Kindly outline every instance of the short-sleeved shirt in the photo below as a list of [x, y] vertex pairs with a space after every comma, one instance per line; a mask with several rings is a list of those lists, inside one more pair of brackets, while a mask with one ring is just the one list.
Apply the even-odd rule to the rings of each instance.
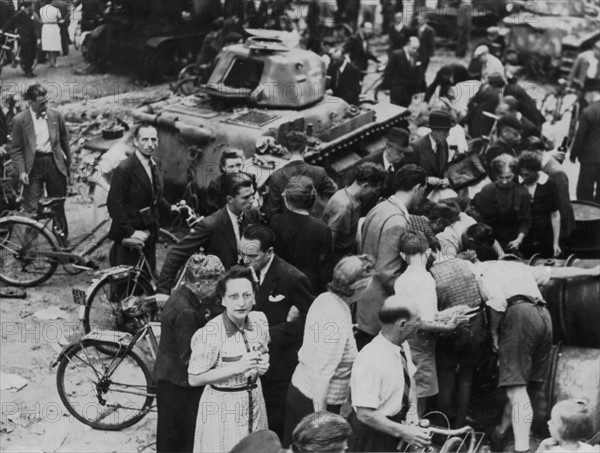
[[[353, 365], [351, 379], [351, 400], [353, 408], [361, 407], [374, 409], [380, 411], [384, 415], [390, 417], [399, 413], [403, 407], [404, 386], [405, 386], [402, 360], [400, 347], [390, 342], [380, 333], [360, 351]], [[414, 376], [416, 369], [413, 363], [410, 348], [406, 341], [402, 345], [406, 354], [409, 375]]]
[[487, 305], [499, 312], [505, 312], [507, 307], [507, 299], [519, 295], [528, 296], [534, 299], [544, 300], [537, 285], [542, 286], [548, 283], [551, 277], [551, 269], [543, 266], [529, 266], [521, 263], [510, 261], [488, 261], [477, 263], [474, 267], [480, 273], [480, 288]]
[[396, 295], [411, 297], [419, 308], [421, 319], [428, 321], [434, 321], [437, 311], [437, 298], [435, 281], [432, 275], [424, 268], [416, 266], [408, 266], [405, 272], [398, 277], [394, 285], [394, 291]]
[[354, 197], [345, 188], [336, 192], [329, 200], [322, 215], [322, 219], [329, 227], [332, 232], [338, 233], [334, 244], [334, 253], [335, 257], [341, 257], [355, 253], [356, 249], [356, 237], [360, 215], [360, 202]]

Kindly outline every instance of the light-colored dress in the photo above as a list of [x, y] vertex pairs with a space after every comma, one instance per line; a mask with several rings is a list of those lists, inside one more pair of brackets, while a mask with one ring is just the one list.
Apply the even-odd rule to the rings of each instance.
[[42, 21], [41, 40], [42, 50], [46, 52], [61, 52], [61, 44], [60, 29], [57, 22], [61, 19], [61, 15], [59, 9], [49, 4], [44, 6], [40, 10], [40, 16]]
[[[252, 406], [252, 432], [268, 428], [265, 403], [259, 379], [255, 378], [255, 384], [249, 393], [247, 389], [248, 379], [245, 375], [237, 375], [226, 380], [205, 387], [199, 405], [193, 452], [228, 452], [250, 432], [249, 402], [251, 392]], [[190, 342], [192, 350], [188, 373], [196, 375], [215, 369], [227, 367], [240, 360], [243, 355], [252, 350], [260, 350], [266, 353], [269, 340], [269, 329], [266, 317], [263, 312], [250, 312], [243, 331], [238, 330], [225, 313], [212, 320], [203, 328], [197, 331]], [[236, 391], [226, 391], [222, 389], [244, 389]]]

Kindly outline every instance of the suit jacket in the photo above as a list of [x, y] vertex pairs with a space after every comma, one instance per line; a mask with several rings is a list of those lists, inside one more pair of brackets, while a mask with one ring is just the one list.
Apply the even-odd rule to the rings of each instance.
[[266, 28], [268, 22], [272, 20], [273, 16], [273, 5], [271, 0], [262, 0], [257, 11], [254, 0], [249, 0], [246, 2], [245, 13], [245, 19], [248, 24], [248, 28]]
[[380, 329], [380, 323], [378, 317], [378, 312], [385, 299], [394, 293], [394, 284], [401, 272], [403, 262], [400, 256], [398, 237], [408, 229], [408, 219], [404, 211], [393, 196], [375, 206], [367, 215], [362, 228], [362, 242], [361, 247], [362, 253], [368, 254], [375, 257], [375, 274], [370, 285], [356, 296], [356, 320], [359, 329], [372, 335], [376, 335]]
[[[295, 267], [275, 255], [262, 283], [257, 292], [254, 310], [263, 312], [268, 319], [271, 341], [269, 345], [270, 359], [270, 366], [263, 378], [273, 380], [290, 380], [297, 364], [297, 354], [302, 342], [306, 314], [315, 297], [307, 277]], [[297, 321], [287, 322], [287, 316], [292, 306], [296, 307], [301, 315]]]
[[[159, 176], [158, 193], [154, 193], [152, 183], [138, 156], [134, 153], [118, 165], [113, 174], [107, 200], [107, 208], [112, 220], [108, 237], [112, 240], [118, 242], [129, 237], [137, 230], [149, 230], [151, 238], [155, 240], [158, 236], [160, 214], [167, 215], [171, 207], [163, 196], [162, 182]], [[140, 214], [140, 210], [150, 207], [150, 216], [145, 218]]]
[[558, 197], [558, 206], [561, 217], [561, 228], [560, 232], [561, 238], [569, 237], [571, 233], [575, 228], [575, 220], [573, 208], [570, 201], [569, 186], [569, 181], [562, 165], [558, 161], [551, 157], [542, 168], [542, 171], [547, 174], [552, 181], [556, 184]]
[[294, 176], [307, 176], [312, 180], [317, 191], [318, 196], [328, 199], [337, 191], [337, 186], [327, 174], [324, 168], [306, 163], [298, 160], [290, 162], [272, 173], [267, 182], [268, 190], [266, 208], [270, 217], [278, 213], [284, 212], [285, 208], [283, 200], [281, 195], [290, 179]]
[[331, 68], [331, 75], [333, 95], [342, 99], [352, 105], [358, 105], [359, 101], [359, 97], [362, 90], [362, 74], [360, 70], [349, 61], [347, 61], [343, 71], [339, 72], [340, 65], [333, 65]]
[[398, 100], [404, 95], [413, 95], [423, 90], [426, 86], [420, 63], [417, 61], [414, 65], [409, 60], [404, 49], [393, 51], [384, 72], [382, 88], [390, 90], [390, 98], [393, 103]]
[[[36, 146], [36, 138], [32, 115], [31, 116], [30, 108], [14, 116], [12, 130], [12, 140], [10, 146], [11, 155], [20, 172], [30, 173], [32, 169], [35, 156]], [[50, 137], [50, 143], [55, 162], [59, 170], [63, 175], [67, 176], [71, 160], [68, 131], [63, 118], [59, 112], [53, 109], [47, 109], [47, 120]]]
[[448, 165], [448, 146], [445, 141], [441, 150], [438, 148], [434, 154], [429, 134], [414, 141], [411, 145], [414, 151], [412, 158], [413, 158], [413, 162], [423, 168], [426, 172], [428, 177], [431, 176], [439, 178], [444, 178]]
[[368, 40], [365, 46], [365, 41], [360, 33], [357, 33], [349, 38], [345, 44], [344, 49], [348, 54], [351, 61], [360, 71], [367, 71], [369, 60], [378, 61], [378, 59], [370, 50]]
[[600, 142], [600, 101], [596, 101], [584, 108], [580, 116], [579, 125], [571, 150], [571, 159], [578, 158], [581, 163], [600, 163], [600, 149], [598, 145]]
[[388, 54], [391, 54], [393, 51], [402, 49], [408, 41], [410, 37], [415, 35], [415, 31], [409, 27], [404, 25], [399, 32], [392, 23], [388, 30], [388, 33], [390, 45], [389, 44]]
[[[199, 252], [202, 247], [205, 254], [211, 254], [219, 257], [226, 269], [228, 269], [239, 262], [238, 248], [233, 225], [225, 206], [209, 216], [201, 220], [194, 228], [192, 232], [170, 248], [166, 257], [157, 285], [159, 293], [168, 294], [173, 286], [178, 272], [192, 254]], [[258, 210], [252, 210], [246, 214], [246, 221], [248, 225], [252, 223], [259, 223], [260, 217]]]

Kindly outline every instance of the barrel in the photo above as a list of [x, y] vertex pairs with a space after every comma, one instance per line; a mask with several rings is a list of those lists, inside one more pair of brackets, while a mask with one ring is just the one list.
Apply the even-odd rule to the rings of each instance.
[[[552, 318], [555, 343], [561, 341], [568, 345], [584, 347], [600, 348], [600, 279], [591, 277], [563, 280], [553, 280], [541, 290]], [[530, 265], [546, 265], [570, 267], [591, 268], [600, 264], [600, 259], [580, 259], [573, 255], [565, 260], [547, 260], [534, 257], [530, 260]]]
[[533, 430], [543, 436], [547, 436], [547, 422], [550, 418], [552, 408], [557, 402], [567, 399], [576, 399], [585, 400], [588, 405], [589, 412], [592, 417], [593, 431], [590, 436], [600, 431], [600, 349], [574, 347], [560, 344], [552, 346], [551, 363], [544, 383], [541, 389], [531, 395], [534, 411]]
[[579, 256], [591, 258], [600, 258], [600, 205], [592, 202], [584, 201], [572, 201], [576, 226], [574, 230], [566, 241], [565, 246], [567, 252], [571, 254], [578, 254]]

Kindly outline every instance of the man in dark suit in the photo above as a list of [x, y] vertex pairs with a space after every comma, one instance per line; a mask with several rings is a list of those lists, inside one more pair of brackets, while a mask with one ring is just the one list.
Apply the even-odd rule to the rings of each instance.
[[253, 178], [242, 172], [225, 176], [224, 186], [228, 204], [211, 215], [203, 219], [194, 227], [194, 231], [170, 248], [166, 257], [157, 285], [157, 292], [168, 295], [174, 285], [177, 274], [179, 270], [190, 256], [203, 248], [205, 253], [214, 255], [220, 258], [226, 270], [240, 261], [239, 244], [243, 231], [249, 224], [259, 222], [260, 218], [259, 211], [253, 208], [253, 203], [256, 190], [256, 184]]
[[415, 32], [408, 25], [404, 23], [404, 16], [402, 11], [399, 11], [394, 14], [394, 23], [389, 27], [388, 32], [389, 40], [390, 44], [388, 50], [388, 54], [391, 55], [395, 50], [399, 50], [403, 48], [409, 40], [410, 36], [414, 36]]
[[449, 89], [456, 84], [472, 79], [467, 69], [464, 65], [456, 63], [451, 63], [440, 68], [438, 71], [434, 80], [427, 89], [424, 100], [428, 103], [435, 92], [436, 89], [439, 85], [439, 90], [438, 97], [449, 97]]
[[382, 165], [386, 171], [386, 180], [380, 196], [387, 198], [395, 193], [396, 190], [394, 182], [396, 172], [403, 166], [412, 161], [414, 151], [409, 145], [410, 133], [407, 129], [396, 127], [390, 129], [387, 134], [385, 142], [386, 146], [380, 158], [374, 162]]
[[155, 251], [158, 237], [160, 215], [166, 216], [171, 211], [177, 211], [176, 207], [169, 204], [163, 197], [162, 183], [156, 163], [152, 157], [158, 145], [158, 138], [156, 129], [147, 123], [143, 123], [134, 130], [133, 144], [136, 150], [133, 154], [118, 165], [113, 174], [107, 200], [107, 208], [112, 220], [108, 237], [114, 241], [110, 256], [111, 266], [123, 264], [134, 265], [138, 260], [139, 256], [138, 252], [122, 245], [122, 240], [128, 238], [134, 238], [144, 242], [143, 252], [151, 267], [154, 272], [156, 261]]
[[342, 99], [352, 105], [358, 105], [359, 101], [359, 97], [362, 89], [362, 73], [351, 62], [349, 58], [342, 48], [335, 48], [331, 53], [331, 59], [332, 63], [329, 69], [331, 80], [331, 84], [332, 94]]
[[370, 51], [369, 40], [373, 34], [373, 24], [370, 22], [364, 22], [360, 28], [359, 32], [349, 38], [345, 44], [344, 49], [349, 56], [350, 60], [363, 74], [367, 71], [369, 60], [379, 63], [379, 59]]
[[390, 91], [390, 99], [391, 103], [405, 107], [409, 106], [412, 100], [413, 95], [422, 91], [426, 86], [423, 73], [421, 69], [421, 64], [418, 60], [419, 40], [415, 37], [410, 37], [406, 45], [400, 50], [394, 51], [391, 56], [385, 69], [383, 80], [381, 88]]
[[441, 110], [434, 110], [430, 113], [429, 120], [429, 127], [432, 131], [425, 136], [418, 139], [412, 143], [414, 163], [424, 169], [427, 175], [427, 184], [429, 193], [435, 189], [441, 189], [449, 187], [449, 182], [445, 175], [448, 165], [449, 155], [447, 141], [449, 130], [452, 126], [452, 119], [449, 113]]
[[271, 0], [263, 0], [259, 1], [251, 0], [247, 0], [244, 14], [245, 16], [245, 20], [247, 24], [247, 28], [271, 28], [274, 22], [273, 15], [273, 5]]
[[285, 144], [290, 156], [290, 162], [272, 173], [267, 182], [268, 190], [265, 207], [269, 218], [276, 214], [284, 212], [285, 208], [281, 194], [292, 176], [307, 176], [312, 180], [317, 191], [318, 196], [316, 206], [312, 212], [317, 218], [321, 218], [322, 210], [328, 199], [336, 192], [337, 187], [334, 181], [329, 178], [325, 170], [321, 167], [305, 163], [303, 157], [307, 149], [307, 139], [304, 133], [297, 131], [290, 131], [285, 138]]
[[497, 140], [489, 146], [485, 153], [484, 157], [485, 163], [488, 168], [493, 160], [502, 154], [508, 154], [514, 157], [518, 156], [518, 151], [517, 146], [521, 141], [521, 136], [523, 129], [521, 122], [515, 116], [507, 115], [498, 120], [497, 124], [498, 136]]
[[[38, 201], [42, 196], [45, 187], [48, 197], [65, 197], [67, 190], [67, 181], [71, 159], [68, 132], [63, 118], [57, 110], [47, 108], [47, 91], [41, 84], [34, 84], [28, 87], [24, 97], [29, 103], [29, 108], [14, 117], [11, 136], [10, 152], [23, 184], [23, 208], [28, 214], [37, 212]], [[63, 205], [59, 208], [59, 229], [66, 240], [68, 236], [68, 226]]]
[[580, 170], [577, 185], [577, 200], [592, 201], [596, 203], [600, 203], [600, 92], [596, 91], [591, 91], [586, 94], [586, 100], [589, 104], [581, 113], [579, 125], [571, 150], [570, 157], [571, 163], [579, 159], [580, 165]]
[[269, 344], [270, 366], [266, 374], [261, 378], [267, 411], [269, 428], [282, 437], [287, 391], [294, 371], [298, 361], [297, 354], [302, 342], [306, 315], [314, 297], [308, 278], [296, 268], [274, 254], [275, 233], [266, 226], [255, 224], [248, 227], [244, 232], [240, 245], [240, 253], [245, 264], [253, 268], [257, 276], [258, 289], [254, 309], [265, 313], [269, 324], [271, 343]]
[[21, 2], [20, 10], [5, 24], [5, 30], [10, 31], [17, 27], [21, 45], [21, 50], [20, 54], [21, 58], [20, 64], [27, 77], [35, 77], [32, 71], [33, 64], [37, 50], [37, 40], [39, 39], [41, 31], [41, 21], [38, 15], [33, 11], [33, 3], [29, 1]]
[[435, 32], [433, 28], [427, 24], [425, 11], [421, 9], [415, 17], [417, 28], [416, 26], [417, 33], [420, 43], [419, 52], [419, 56], [421, 64], [421, 71], [425, 77], [430, 60], [434, 54], [435, 48]]

